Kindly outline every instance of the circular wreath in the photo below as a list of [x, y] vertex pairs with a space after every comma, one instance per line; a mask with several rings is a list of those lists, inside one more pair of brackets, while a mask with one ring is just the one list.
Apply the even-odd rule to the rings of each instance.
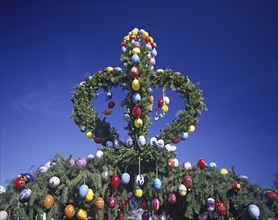
[[[114, 68], [108, 67], [101, 71], [96, 72], [93, 76], [86, 76], [86, 80], [77, 85], [72, 98], [74, 108], [73, 115], [75, 122], [80, 128], [81, 132], [90, 132], [96, 137], [102, 137], [98, 141], [104, 145], [109, 141], [113, 141], [118, 135], [116, 129], [111, 126], [105, 119], [101, 120], [94, 108], [92, 101], [97, 95], [100, 88], [108, 92], [114, 87], [121, 86], [123, 90], [128, 90], [127, 95], [121, 104], [128, 109], [130, 118], [127, 128], [133, 140], [137, 140], [139, 136], [147, 136], [149, 127], [151, 120], [149, 116], [150, 95], [147, 88], [157, 88], [161, 87], [164, 90], [171, 90], [177, 92], [180, 96], [184, 103], [184, 109], [178, 112], [178, 117], [161, 132], [156, 138], [163, 139], [165, 143], [170, 143], [174, 138], [181, 137], [183, 133], [188, 131], [189, 127], [193, 125], [196, 119], [205, 107], [203, 102], [202, 91], [198, 88], [198, 84], [193, 84], [188, 77], [169, 69], [164, 70], [160, 69], [155, 72], [153, 68], [155, 61], [154, 59], [157, 54], [156, 45], [151, 37], [147, 34], [137, 32], [135, 36], [132, 30], [122, 43], [122, 54], [121, 59], [123, 66], [123, 70], [118, 67]], [[136, 106], [140, 106], [141, 110], [141, 114], [142, 126], [138, 127], [133, 125], [137, 117], [132, 116], [129, 111]], [[132, 98], [135, 93], [139, 93], [141, 97], [139, 103], [134, 104]], [[140, 73], [134, 77], [130, 72], [135, 65]], [[134, 89], [133, 84], [134, 79], [139, 84], [139, 88]], [[140, 48], [135, 50], [134, 48]]]

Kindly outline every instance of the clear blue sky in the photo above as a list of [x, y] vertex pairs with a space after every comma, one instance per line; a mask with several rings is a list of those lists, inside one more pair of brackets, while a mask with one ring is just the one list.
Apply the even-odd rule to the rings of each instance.
[[[188, 140], [177, 145], [178, 160], [183, 163], [188, 160], [195, 165], [201, 156], [208, 162], [217, 162], [218, 168], [230, 168], [234, 165], [238, 174], [248, 175], [252, 183], [257, 183], [263, 186], [271, 186], [274, 179], [273, 173], [278, 169], [278, 145], [277, 136], [278, 132], [277, 55], [277, 1], [271, 1], [110, 1], [1, 1], [1, 171], [0, 184], [6, 185], [5, 180], [15, 178], [19, 173], [26, 172], [33, 165], [37, 168], [47, 162], [59, 151], [65, 156], [73, 154], [75, 158], [96, 152], [98, 146], [84, 136], [70, 118], [72, 107], [70, 100], [74, 85], [84, 80], [86, 72], [93, 73], [108, 66], [121, 66], [120, 58], [122, 38], [135, 27], [145, 29], [156, 40], [158, 54], [155, 69], [167, 67], [187, 75], [194, 82], [199, 82], [204, 92], [205, 102], [209, 110], [201, 115], [195, 133], [191, 135]], [[175, 98], [175, 94], [169, 93], [171, 101], [169, 106], [170, 110], [166, 117], [153, 125], [153, 132], [163, 128], [165, 123], [174, 119], [174, 114], [183, 104]], [[115, 110], [109, 120], [112, 122], [123, 117], [123, 110]], [[97, 110], [101, 112], [106, 106], [105, 97], [100, 95]], [[114, 100], [119, 108], [121, 95], [114, 90]], [[123, 131], [120, 139], [125, 141], [126, 135]]]

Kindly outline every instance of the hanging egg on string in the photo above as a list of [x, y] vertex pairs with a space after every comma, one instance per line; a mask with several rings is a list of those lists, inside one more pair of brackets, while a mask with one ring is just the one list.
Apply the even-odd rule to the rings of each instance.
[[[179, 166], [179, 162], [177, 158], [175, 158], [174, 161], [174, 167], [178, 167]], [[175, 149], [172, 150], [174, 150], [177, 148], [175, 146], [170, 146]]]
[[79, 190], [79, 194], [80, 198], [85, 198], [89, 190], [89, 187], [85, 184], [84, 184], [80, 186]]
[[112, 95], [111, 91], [108, 91], [106, 94], [106, 98], [108, 99], [112, 99], [113, 95]]
[[176, 202], [176, 194], [174, 192], [170, 192], [172, 193], [169, 193], [168, 198], [168, 202], [171, 204], [175, 204]]
[[57, 188], [58, 187], [60, 183], [60, 179], [58, 177], [54, 176], [55, 177], [51, 177], [49, 180], [49, 186], [52, 188]]
[[248, 212], [251, 217], [255, 219], [259, 219], [260, 213], [260, 211], [257, 205], [253, 204], [252, 204], [248, 206]]
[[169, 111], [169, 107], [167, 105], [163, 105], [165, 106], [162, 106], [162, 111], [164, 114], [168, 112]]
[[51, 194], [47, 194], [44, 198], [44, 202], [43, 203], [45, 208], [48, 209], [49, 209], [53, 206], [54, 202], [54, 198]]
[[113, 69], [117, 72], [122, 72], [122, 69], [120, 67], [116, 67]]
[[153, 92], [153, 90], [150, 86], [147, 90], [147, 92], [150, 96]]
[[130, 70], [130, 74], [132, 78], [136, 78], [139, 77], [140, 73], [139, 68], [138, 67], [134, 65], [135, 66], [132, 66]]
[[125, 172], [125, 173], [122, 174], [121, 179], [122, 183], [125, 185], [129, 183], [130, 179], [130, 175], [129, 174]]
[[144, 136], [143, 137], [142, 135], [138, 137], [138, 142], [137, 142], [139, 147], [144, 146], [146, 144], [146, 140]]
[[162, 98], [161, 97], [158, 101], [158, 106], [160, 109], [163, 105], [164, 107], [164, 102]]
[[92, 201], [94, 197], [94, 193], [92, 189], [90, 187], [88, 190], [87, 196], [86, 194], [85, 200], [88, 202]]
[[225, 215], [226, 214], [226, 210], [227, 210], [226, 206], [222, 201], [218, 201], [215, 205], [216, 211], [219, 215]]
[[136, 128], [141, 128], [143, 126], [143, 122], [141, 118], [138, 118], [134, 120], [134, 124]]
[[152, 137], [150, 140], [150, 145], [153, 146], [157, 146], [158, 144], [157, 138], [156, 137]]
[[85, 168], [87, 164], [87, 160], [85, 158], [79, 157], [77, 161], [75, 162], [76, 166], [81, 168]]
[[137, 41], [135, 41], [132, 43], [134, 47], [141, 48], [141, 46], [139, 42]]
[[228, 174], [228, 170], [224, 168], [223, 167], [220, 171], [221, 174], [223, 175], [227, 175]]
[[120, 144], [119, 140], [118, 139], [114, 139], [113, 144], [113, 145], [115, 148], [119, 148]]
[[139, 106], [135, 106], [132, 111], [132, 113], [133, 117], [138, 118], [140, 117], [142, 112], [140, 107]]
[[141, 99], [141, 95], [140, 94], [136, 92], [137, 93], [134, 93], [132, 97], [134, 105], [135, 104], [137, 104]]
[[173, 139], [172, 142], [173, 144], [177, 144], [182, 140], [178, 137], [177, 137]]
[[25, 186], [25, 182], [24, 178], [20, 177], [17, 177], [14, 182], [14, 188], [18, 190], [20, 190], [24, 188]]
[[193, 183], [191, 176], [185, 176], [183, 177], [184, 183], [184, 184], [187, 188], [191, 188]]
[[241, 189], [241, 184], [236, 181], [234, 181], [233, 186], [234, 187], [232, 187], [235, 192], [239, 192]]
[[115, 208], [117, 204], [117, 200], [116, 197], [112, 196], [110, 197], [109, 197], [108, 201], [108, 205], [111, 209]]
[[152, 50], [152, 48], [151, 44], [146, 44], [146, 48], [150, 51]]
[[108, 108], [110, 109], [114, 108], [115, 104], [115, 102], [114, 101], [110, 101], [108, 104]]
[[164, 96], [164, 100], [163, 98], [165, 105], [169, 105], [170, 101], [169, 97], [168, 96]]
[[131, 136], [127, 137], [126, 141], [126, 145], [127, 147], [131, 147], [133, 145], [133, 141], [131, 137], [129, 137]]
[[87, 219], [87, 212], [83, 209], [79, 209], [77, 212], [77, 216], [78, 218], [83, 220]]
[[184, 163], [184, 166], [185, 170], [191, 170], [192, 168], [192, 166], [190, 162], [188, 161]]
[[92, 139], [93, 137], [93, 133], [91, 131], [87, 131], [86, 133], [86, 137], [89, 139]]
[[102, 197], [98, 197], [96, 201], [96, 207], [100, 210], [104, 208], [104, 201]]
[[[28, 182], [32, 182], [34, 178], [32, 177], [34, 176], [29, 173], [24, 173], [20, 175], [23, 179], [24, 178], [25, 181]], [[50, 163], [52, 163], [51, 161]], [[50, 169], [50, 166], [49, 167]]]
[[189, 126], [189, 127], [187, 131], [189, 133], [193, 133], [195, 131], [195, 127], [196, 126], [193, 125]]
[[169, 158], [168, 161], [168, 168], [171, 169], [175, 167], [175, 163], [174, 158]]
[[149, 98], [149, 102], [152, 103], [154, 102], [154, 96], [150, 95]]
[[133, 90], [136, 91], [138, 91], [139, 90], [141, 86], [140, 87], [140, 83], [138, 79], [134, 79], [132, 82], [132, 86], [131, 84]]
[[1, 210], [3, 211], [0, 211], [0, 220], [8, 220], [8, 214], [5, 210]]
[[208, 198], [207, 201], [207, 210], [211, 212], [214, 211], [215, 207], [215, 200], [212, 198]]
[[120, 184], [120, 177], [117, 175], [113, 175], [111, 178], [111, 184], [114, 189], [116, 189]]
[[183, 132], [182, 135], [181, 139], [183, 140], [187, 140], [189, 135], [188, 134], [187, 132]]
[[5, 193], [6, 192], [6, 188], [4, 186], [0, 185], [0, 194]]
[[103, 151], [99, 150], [96, 152], [96, 157], [100, 159], [103, 157]]
[[144, 176], [140, 174], [138, 174], [135, 178], [135, 183], [139, 186], [143, 186], [144, 182]]
[[40, 174], [46, 173], [48, 170], [49, 169], [45, 166], [41, 166], [38, 171], [39, 171]]
[[181, 184], [180, 184], [178, 188], [178, 191], [180, 196], [185, 196], [187, 193], [187, 189], [185, 185]]
[[124, 216], [124, 212], [120, 210], [119, 212], [118, 210], [118, 220], [124, 220], [125, 219]]
[[136, 188], [134, 194], [137, 199], [141, 199], [143, 194], [143, 193], [142, 189], [138, 188]]
[[160, 209], [160, 202], [158, 198], [154, 198], [151, 203], [152, 204], [152, 208], [156, 211]]
[[102, 179], [106, 182], [107, 181], [108, 181], [109, 174], [107, 170], [104, 170], [101, 174]]
[[106, 143], [106, 147], [113, 147], [113, 142], [111, 141], [107, 141]]
[[157, 53], [156, 49], [153, 49], [151, 52], [152, 56], [155, 57], [156, 57], [158, 53]]
[[140, 54], [140, 52], [141, 52], [139, 47], [134, 47], [132, 50], [132, 54]]
[[84, 126], [80, 126], [80, 130], [82, 133], [86, 132], [86, 127]]
[[217, 168], [217, 166], [216, 162], [210, 162], [209, 165], [210, 168], [215, 169]]
[[198, 161], [197, 165], [201, 168], [199, 169], [204, 169], [206, 164], [203, 158], [200, 158]]
[[103, 112], [104, 115], [108, 116], [112, 114], [112, 110], [110, 109], [105, 109]]
[[153, 182], [154, 189], [157, 190], [161, 190], [162, 186], [162, 183], [160, 179], [159, 178], [155, 178]]
[[159, 139], [157, 142], [158, 147], [163, 148], [164, 146], [164, 140], [163, 139]]
[[145, 199], [143, 199], [140, 204], [140, 207], [145, 210], [147, 210], [149, 206], [148, 201]]
[[150, 216], [149, 211], [144, 211], [142, 215], [142, 220], [149, 220]]
[[99, 136], [95, 136], [94, 139], [94, 140], [96, 144], [100, 144], [101, 142], [101, 138]]
[[20, 202], [25, 203], [23, 202], [27, 202], [30, 198], [32, 194], [32, 190], [30, 189], [23, 189], [19, 195], [19, 198]]
[[75, 209], [73, 205], [70, 204], [66, 206], [64, 210], [64, 214], [67, 219], [70, 219], [74, 217], [75, 213]]
[[133, 64], [136, 64], [140, 62], [140, 57], [136, 54], [134, 54], [131, 58]]
[[123, 199], [122, 199], [119, 206], [120, 209], [123, 210], [126, 208], [127, 204], [127, 200]]

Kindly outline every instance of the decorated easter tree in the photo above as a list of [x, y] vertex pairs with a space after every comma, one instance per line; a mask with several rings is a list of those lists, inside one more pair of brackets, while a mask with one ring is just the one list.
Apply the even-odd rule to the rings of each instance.
[[[102, 147], [97, 151], [95, 156], [89, 154], [87, 159], [79, 157], [75, 161], [72, 156], [65, 158], [58, 153], [52, 160], [41, 167], [33, 174], [23, 173], [10, 183], [6, 190], [2, 186], [0, 201], [1, 219], [122, 219], [260, 219], [265, 219], [278, 216], [277, 189], [263, 189], [259, 186], [250, 184], [246, 176], [238, 176], [233, 169], [229, 170], [225, 169], [218, 170], [215, 163], [206, 164], [203, 158], [199, 159], [196, 166], [192, 166], [188, 161], [180, 166], [175, 153], [178, 144], [189, 137], [193, 133], [198, 122], [198, 117], [205, 108], [201, 90], [187, 76], [169, 69], [158, 69], [154, 71], [155, 59], [157, 55], [156, 44], [151, 36], [145, 31], [134, 28], [124, 39], [122, 43], [122, 68], [107, 67], [91, 76], [87, 75], [85, 81], [78, 84], [72, 96], [73, 110], [72, 117], [75, 123], [87, 138], [91, 139]], [[157, 120], [163, 120], [170, 107], [170, 100], [165, 91], [171, 91], [177, 93], [183, 103], [183, 109], [178, 112], [174, 121], [166, 126], [164, 130], [153, 137], [149, 137], [149, 126]], [[113, 99], [113, 88], [120, 87], [126, 94], [120, 105], [124, 110], [122, 117], [126, 120], [127, 139], [121, 140], [116, 128], [111, 126], [106, 120], [112, 113], [115, 103]], [[104, 92], [108, 107], [99, 116], [91, 102]], [[161, 95], [156, 100], [153, 94], [154, 90], [161, 90]]]

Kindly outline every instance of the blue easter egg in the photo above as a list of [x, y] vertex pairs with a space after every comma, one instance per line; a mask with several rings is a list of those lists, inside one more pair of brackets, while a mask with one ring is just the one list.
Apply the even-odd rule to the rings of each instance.
[[122, 69], [119, 67], [115, 67], [115, 71], [120, 72], [122, 72]]
[[260, 210], [259, 210], [258, 206], [254, 205], [256, 204], [251, 204], [250, 206], [249, 204], [248, 211], [249, 214], [252, 218], [259, 219], [260, 214]]
[[122, 47], [122, 49], [121, 49], [123, 53], [126, 52], [127, 48], [126, 50], [126, 47]]
[[0, 194], [7, 192], [6, 191], [5, 187], [1, 185], [0, 186]]
[[159, 178], [155, 178], [153, 184], [155, 190], [160, 190], [162, 187], [162, 183], [160, 179]]
[[85, 132], [86, 131], [86, 127], [84, 126], [80, 126], [80, 130], [81, 132]]
[[152, 56], [155, 57], [157, 56], [157, 52], [156, 49], [153, 49], [151, 52]]
[[31, 174], [27, 173], [23, 173], [22, 175], [21, 173], [21, 177], [25, 179], [26, 182], [32, 182], [33, 180], [33, 176]]
[[138, 103], [141, 99], [141, 95], [138, 93], [134, 93], [133, 97], [131, 98], [133, 98], [133, 102], [134, 104]]
[[113, 142], [111, 141], [107, 141], [106, 144], [107, 147], [113, 147]]
[[150, 44], [146, 44], [147, 49], [150, 51], [152, 51], [152, 46]]
[[109, 92], [111, 91], [107, 92], [106, 96], [108, 99], [112, 99], [113, 96], [111, 92]]
[[182, 135], [181, 139], [184, 140], [188, 139], [188, 135], [189, 136], [187, 132], [183, 132]]
[[209, 165], [209, 167], [214, 169], [217, 168], [217, 164], [215, 162], [211, 162]]
[[79, 191], [79, 195], [81, 198], [85, 198], [88, 192], [89, 188], [86, 184], [82, 184], [84, 185], [80, 186]]
[[130, 175], [127, 173], [123, 173], [121, 177], [121, 180], [123, 184], [128, 184], [130, 180]]
[[23, 189], [20, 194], [19, 197], [20, 202], [25, 202], [29, 200], [31, 196], [32, 192], [32, 190], [30, 189]]
[[136, 54], [135, 53], [132, 57], [132, 62], [133, 64], [141, 62], [140, 61], [140, 57]]

